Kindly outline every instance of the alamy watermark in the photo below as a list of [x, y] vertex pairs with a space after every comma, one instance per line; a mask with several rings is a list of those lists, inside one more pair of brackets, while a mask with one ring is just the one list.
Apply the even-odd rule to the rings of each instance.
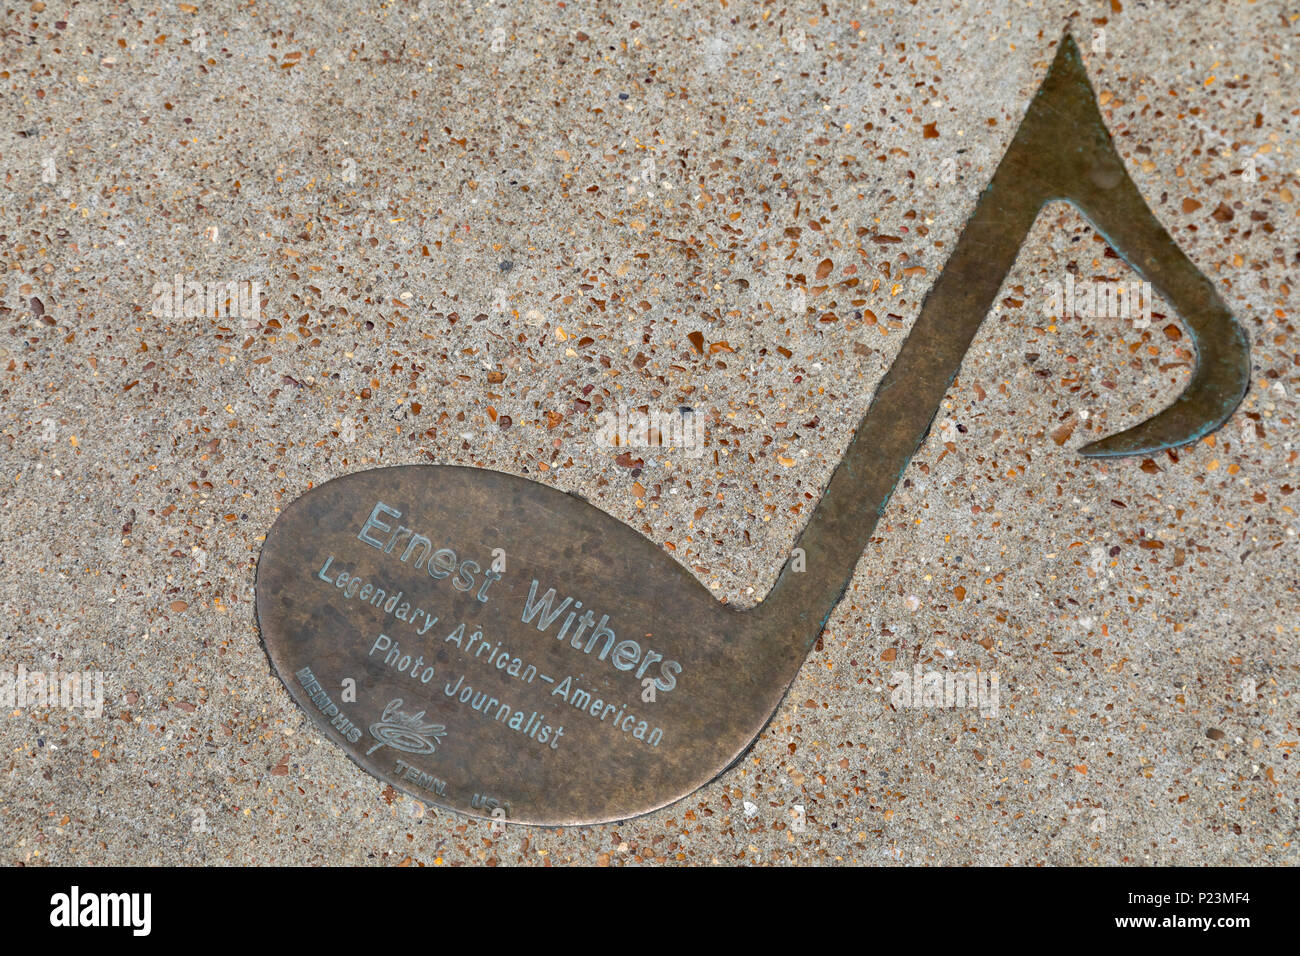
[[1144, 281], [1113, 282], [1107, 281], [1076, 281], [1073, 275], [1067, 274], [1065, 283], [1047, 282], [1044, 288], [1047, 298], [1044, 304], [1043, 314], [1054, 317], [1100, 318], [1133, 319], [1136, 328], [1149, 327], [1152, 316], [1152, 292], [1150, 284]]
[[615, 409], [608, 409], [600, 413], [595, 440], [599, 444], [611, 447], [638, 448], [672, 448], [682, 450], [688, 458], [698, 458], [704, 453], [705, 433], [703, 418], [687, 407], [665, 412], [654, 408], [644, 413], [621, 404]]
[[28, 707], [82, 709], [87, 717], [98, 718], [103, 714], [103, 673], [99, 671], [59, 672], [28, 671], [24, 664], [19, 664], [15, 672], [0, 671], [0, 707], [22, 709]]
[[904, 671], [895, 672], [891, 678], [897, 685], [891, 694], [891, 701], [896, 709], [950, 709], [970, 707], [979, 709], [981, 716], [996, 719], [999, 708], [999, 674], [995, 671], [969, 671], [944, 673], [936, 670], [924, 672], [918, 663], [910, 674]]
[[155, 283], [151, 291], [153, 298], [151, 313], [154, 317], [164, 318], [237, 317], [256, 321], [261, 319], [261, 283], [257, 281], [202, 281], [188, 280], [182, 274], [176, 274], [172, 282]]
[[73, 885], [68, 893], [58, 893], [51, 896], [49, 922], [52, 927], [61, 928], [96, 927], [128, 927], [136, 937], [148, 936], [151, 931], [152, 893], [129, 892], [115, 893], [107, 892], [83, 893], [78, 885]]

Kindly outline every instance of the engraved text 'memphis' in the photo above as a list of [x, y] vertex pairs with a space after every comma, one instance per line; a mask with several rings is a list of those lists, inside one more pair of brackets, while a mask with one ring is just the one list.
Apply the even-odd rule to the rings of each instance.
[[[430, 539], [418, 533], [412, 528], [396, 523], [403, 516], [401, 512], [378, 501], [357, 536], [359, 540], [387, 554], [393, 554], [396, 546], [404, 540], [407, 544], [400, 554], [400, 560], [404, 563], [417, 554], [413, 567], [419, 569], [423, 564], [431, 578], [444, 579], [455, 573], [453, 585], [459, 591], [471, 591], [475, 586], [475, 575], [483, 569], [477, 562], [469, 559], [459, 560], [455, 551], [445, 547], [434, 550]], [[488, 570], [476, 595], [478, 601], [486, 603], [488, 587], [503, 576], [498, 570]], [[393, 526], [384, 522], [380, 516], [394, 520]], [[387, 536], [387, 540], [374, 536], [375, 531]]]
[[[570, 646], [589, 655], [595, 651], [602, 661], [607, 660], [620, 671], [636, 671], [635, 676], [640, 680], [651, 665], [658, 663], [660, 676], [652, 679], [660, 692], [668, 692], [676, 687], [676, 675], [681, 673], [682, 665], [674, 660], [665, 660], [663, 655], [652, 649], [643, 649], [636, 640], [618, 640], [615, 631], [608, 626], [609, 615], [602, 615], [598, 623], [590, 608], [578, 615], [583, 603], [570, 596], [557, 606], [555, 588], [548, 589], [539, 599], [537, 595], [539, 582], [534, 579], [521, 616], [523, 623], [533, 623], [535, 618], [538, 631], [547, 631], [572, 603], [573, 607], [555, 636], [562, 643], [567, 639]], [[594, 624], [594, 628], [584, 642], [582, 636]], [[569, 633], [576, 621], [577, 626]]]

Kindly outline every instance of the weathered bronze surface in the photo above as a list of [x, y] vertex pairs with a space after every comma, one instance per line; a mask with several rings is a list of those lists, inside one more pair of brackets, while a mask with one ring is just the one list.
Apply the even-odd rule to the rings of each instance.
[[368, 771], [427, 803], [514, 823], [564, 825], [619, 820], [664, 806], [691, 793], [740, 758], [770, 719], [846, 587], [892, 490], [920, 443], [1041, 206], [1055, 199], [1070, 200], [1177, 310], [1191, 332], [1199, 363], [1189, 386], [1173, 405], [1143, 423], [1080, 449], [1093, 457], [1138, 454], [1193, 441], [1222, 424], [1243, 397], [1249, 379], [1246, 338], [1207, 279], [1187, 260], [1149, 211], [1112, 146], [1073, 41], [1067, 36], [1014, 138], [800, 539], [807, 571], [785, 567], [768, 599], [745, 613], [718, 603], [686, 569], [641, 535], [576, 497], [500, 472], [447, 466], [405, 466], [361, 472], [327, 482], [298, 499], [275, 522], [260, 559], [256, 588], [258, 620], [275, 670], [321, 731]]

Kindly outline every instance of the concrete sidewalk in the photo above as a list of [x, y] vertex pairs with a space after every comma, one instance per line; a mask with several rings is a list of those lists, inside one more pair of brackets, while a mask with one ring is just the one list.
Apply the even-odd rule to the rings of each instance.
[[[1153, 10], [1128, 0], [1083, 4], [611, 3], [169, 4], [153, 9], [22, 0], [4, 32], [0, 221], [0, 673], [93, 676], [65, 699], [0, 703], [0, 847], [6, 864], [1222, 864], [1296, 864], [1299, 628], [1297, 271], [1300, 121], [1296, 15], [1268, 2]], [[367, 775], [306, 723], [260, 647], [251, 598], [260, 545], [280, 509], [317, 483], [374, 465], [428, 462], [493, 467], [581, 495], [667, 549], [723, 600], [753, 604], [770, 586], [1006, 147], [1067, 28], [1077, 39], [1115, 144], [1152, 210], [1237, 315], [1252, 342], [1252, 388], [1234, 418], [1207, 440], [1150, 459], [1082, 460], [1073, 449], [1149, 416], [1179, 394], [1195, 360], [1174, 309], [1157, 299], [1147, 315], [1059, 314], [1051, 290], [1137, 279], [1071, 206], [1046, 208], [860, 562], [857, 577], [773, 722], [740, 764], [683, 802], [626, 823], [561, 831], [491, 825], [425, 807]], [[606, 448], [596, 437], [602, 411], [672, 412], [686, 406], [704, 421], [705, 451]], [[925, 695], [929, 673], [998, 681], [996, 711]]]

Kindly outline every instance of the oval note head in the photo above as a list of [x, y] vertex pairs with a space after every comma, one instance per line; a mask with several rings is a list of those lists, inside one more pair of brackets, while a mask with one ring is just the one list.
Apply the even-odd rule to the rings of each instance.
[[575, 497], [517, 477], [481, 469], [419, 464], [360, 472], [324, 483], [292, 503], [273, 525], [259, 561], [256, 590], [258, 622], [274, 669], [319, 729], [367, 771], [429, 804], [515, 823], [562, 825], [623, 819], [664, 806], [708, 782], [741, 754], [775, 711], [804, 654], [802, 647], [770, 655], [768, 642], [749, 639], [753, 619], [720, 603], [682, 566], [633, 529]]

